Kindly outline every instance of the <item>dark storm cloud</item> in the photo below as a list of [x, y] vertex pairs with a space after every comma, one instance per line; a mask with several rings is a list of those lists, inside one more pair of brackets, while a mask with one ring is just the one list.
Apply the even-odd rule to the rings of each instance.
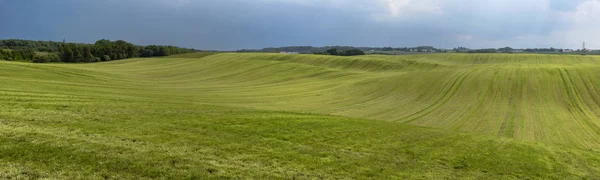
[[58, 0], [53, 1], [37, 0], [26, 1], [16, 0], [0, 1], [0, 38], [17, 38], [51, 40], [60, 40], [65, 37], [68, 41], [91, 42], [101, 38], [126, 40], [138, 44], [168, 44], [203, 49], [215, 49], [226, 50], [275, 46], [304, 45], [404, 46], [431, 45], [442, 47], [451, 47], [464, 45], [473, 47], [528, 46], [560, 46], [562, 42], [550, 38], [560, 32], [568, 32], [572, 25], [565, 17], [565, 13], [576, 14], [577, 8], [583, 1], [551, 0], [506, 1], [494, 0], [481, 1], [469, 0], [454, 0], [450, 1], [434, 0], [325, 0], [321, 1], [309, 0], [169, 0], [110, 0], [104, 1]]

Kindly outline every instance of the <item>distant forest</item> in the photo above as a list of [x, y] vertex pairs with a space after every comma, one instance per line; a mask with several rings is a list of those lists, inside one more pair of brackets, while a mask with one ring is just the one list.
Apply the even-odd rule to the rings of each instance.
[[273, 47], [265, 48], [257, 50], [258, 49], [245, 49], [237, 51], [239, 52], [296, 52], [302, 54], [318, 54], [327, 53], [328, 50], [335, 49], [339, 51], [353, 51], [357, 49], [366, 52], [372, 52], [370, 53], [379, 52], [393, 51], [406, 52], [445, 52], [445, 50], [432, 47], [432, 46], [403, 47], [402, 48], [382, 47], [364, 47], [342, 46], [326, 46], [322, 47], [304, 46], [288, 46], [286, 47], [276, 47], [278, 48]]
[[172, 46], [160, 46], [156, 45], [142, 46], [135, 45], [122, 40], [112, 41], [104, 39], [97, 41], [93, 44], [56, 42], [52, 41], [37, 41], [12, 39], [0, 40], [0, 59], [20, 61], [32, 61], [38, 63], [59, 62], [74, 63], [97, 62], [139, 57], [146, 57], [165, 56], [186, 53], [198, 52], [197, 50]]
[[348, 51], [357, 49], [363, 51], [367, 54], [381, 54], [398, 55], [420, 53], [444, 53], [448, 52], [459, 53], [523, 53], [546, 54], [571, 54], [594, 55], [600, 55], [600, 50], [578, 49], [543, 48], [513, 48], [509, 47], [495, 48], [471, 49], [466, 47], [459, 47], [451, 49], [436, 48], [431, 46], [401, 47], [363, 47], [341, 46], [326, 46], [322, 47], [304, 46], [289, 46], [285, 47], [272, 47], [260, 49], [245, 49], [237, 51], [239, 52], [284, 52], [292, 54], [298, 53], [299, 54], [332, 54], [327, 51], [332, 49], [336, 49], [339, 51]]

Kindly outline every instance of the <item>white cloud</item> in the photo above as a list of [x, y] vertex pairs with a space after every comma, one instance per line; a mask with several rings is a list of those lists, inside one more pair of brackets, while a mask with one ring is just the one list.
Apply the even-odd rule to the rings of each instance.
[[473, 36], [471, 35], [461, 35], [457, 36], [457, 39], [461, 41], [469, 41], [473, 39]]
[[370, 4], [370, 1], [366, 0], [258, 0], [259, 2], [276, 3], [282, 3], [295, 4], [305, 6], [319, 6], [323, 7], [342, 8], [342, 7], [346, 8], [350, 8], [354, 9], [363, 7], [367, 7], [366, 5]]
[[442, 4], [440, 0], [378, 0], [374, 2], [378, 4], [378, 9], [373, 11], [372, 17], [377, 21], [391, 22], [398, 21], [420, 19], [426, 19], [437, 16], [443, 14], [443, 9], [441, 5]]
[[310, 6], [329, 7], [354, 12], [367, 13], [366, 16], [370, 16], [377, 20], [400, 20], [412, 18], [420, 18], [429, 16], [442, 14], [441, 0], [258, 0], [262, 2], [277, 3], [284, 3], [295, 4], [303, 6]]
[[437, 15], [442, 13], [439, 0], [380, 0], [387, 5], [389, 11], [389, 15], [396, 17], [403, 17], [413, 15], [417, 16], [430, 15], [434, 14]]
[[560, 33], [564, 33], [564, 37], [567, 44], [572, 47], [580, 47], [582, 42], [586, 41], [588, 48], [592, 48], [596, 49], [600, 48], [600, 24], [597, 22], [600, 22], [600, 1], [596, 0], [591, 0], [584, 2], [577, 7], [575, 11], [563, 13], [562, 19], [568, 22], [570, 26], [566, 31]]

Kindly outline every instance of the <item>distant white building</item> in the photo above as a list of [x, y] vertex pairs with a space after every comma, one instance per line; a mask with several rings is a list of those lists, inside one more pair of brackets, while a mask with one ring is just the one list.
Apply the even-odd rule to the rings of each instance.
[[515, 53], [520, 53], [525, 52], [521, 49], [516, 49], [512, 51]]

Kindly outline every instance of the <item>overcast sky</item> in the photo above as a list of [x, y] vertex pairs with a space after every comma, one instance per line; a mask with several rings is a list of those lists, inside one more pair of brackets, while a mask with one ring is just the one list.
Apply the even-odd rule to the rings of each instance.
[[0, 0], [0, 39], [12, 38], [61, 41], [64, 37], [67, 41], [92, 43], [98, 39], [125, 40], [139, 45], [154, 44], [174, 45], [207, 50], [228, 50], [299, 45], [323, 46], [328, 45], [373, 46], [388, 46], [397, 47], [427, 45], [446, 48], [465, 46], [472, 48], [495, 48], [509, 46], [518, 48], [535, 47], [580, 48], [583, 41], [587, 42], [588, 48], [600, 48], [600, 1], [596, 0]]

